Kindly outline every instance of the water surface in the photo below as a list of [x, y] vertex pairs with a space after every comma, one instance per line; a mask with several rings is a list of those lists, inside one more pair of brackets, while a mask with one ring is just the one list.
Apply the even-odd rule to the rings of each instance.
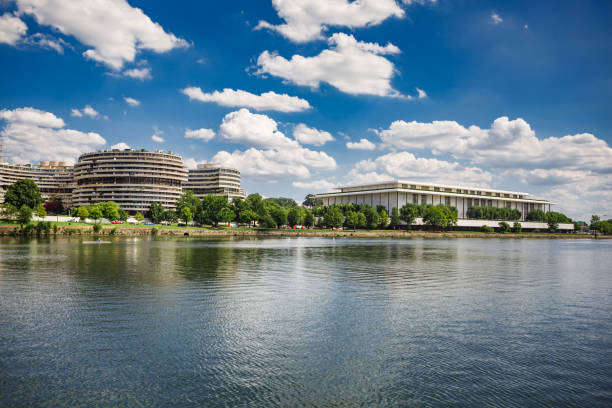
[[390, 240], [302, 238], [225, 240], [141, 238], [115, 239], [112, 245], [82, 244], [79, 239], [20, 240], [1, 238], [0, 243], [0, 406], [88, 407], [103, 406], [484, 406], [514, 407], [533, 406], [612, 406], [612, 241], [509, 239]]

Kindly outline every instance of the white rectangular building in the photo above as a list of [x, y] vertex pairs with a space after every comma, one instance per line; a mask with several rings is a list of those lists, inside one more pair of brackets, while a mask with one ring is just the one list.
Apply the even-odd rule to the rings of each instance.
[[529, 193], [479, 188], [455, 186], [420, 182], [412, 182], [396, 180], [382, 183], [336, 187], [337, 192], [316, 194], [316, 198], [322, 200], [324, 205], [341, 204], [351, 203], [356, 204], [383, 205], [390, 215], [393, 208], [400, 208], [409, 203], [418, 204], [443, 204], [457, 207], [459, 219], [467, 218], [467, 212], [470, 207], [477, 206], [486, 206], [501, 207], [520, 210], [522, 221], [531, 210], [538, 209], [546, 212], [550, 211], [552, 203], [546, 200], [534, 198]]

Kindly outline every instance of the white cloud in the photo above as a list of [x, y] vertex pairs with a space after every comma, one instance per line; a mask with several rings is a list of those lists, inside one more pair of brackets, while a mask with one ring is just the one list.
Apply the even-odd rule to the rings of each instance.
[[60, 128], [65, 126], [63, 119], [59, 118], [52, 113], [40, 110], [30, 107], [23, 108], [18, 108], [14, 110], [0, 110], [0, 119], [4, 119], [11, 124], [21, 124], [31, 126], [38, 126], [52, 128]]
[[253, 114], [248, 109], [243, 108], [239, 110], [229, 113], [224, 117], [219, 129], [219, 136], [224, 140], [228, 142], [244, 144], [251, 147], [264, 148], [295, 147], [299, 146], [297, 142], [286, 137], [283, 133], [278, 130], [276, 121], [263, 114]]
[[186, 42], [170, 33], [165, 32], [161, 25], [154, 22], [138, 8], [132, 7], [124, 0], [75, 1], [71, 0], [17, 0], [18, 13], [32, 15], [36, 20], [38, 24], [52, 26], [65, 35], [72, 35], [85, 45], [92, 47], [83, 53], [85, 57], [102, 63], [114, 70], [118, 71], [122, 69], [125, 63], [134, 62], [137, 53], [141, 50], [148, 50], [158, 53], [163, 53], [178, 47], [188, 46]]
[[318, 152], [303, 147], [295, 140], [290, 139], [278, 130], [277, 122], [265, 115], [254, 114], [243, 108], [238, 111], [232, 112], [225, 116], [219, 130], [219, 135], [223, 140], [234, 143], [240, 143], [251, 147], [244, 151], [237, 150], [233, 152], [221, 151], [214, 156], [212, 161], [240, 169], [244, 177], [265, 182], [273, 182], [289, 176], [304, 178], [310, 177], [313, 170], [329, 170], [337, 168], [335, 160], [324, 152]]
[[18, 43], [25, 35], [27, 31], [27, 25], [19, 18], [7, 12], [0, 17], [0, 43], [5, 43], [10, 45], [14, 45]]
[[421, 99], [427, 98], [428, 95], [427, 94], [424, 90], [417, 88], [416, 89], [418, 93], [418, 98]]
[[186, 129], [184, 137], [186, 138], [190, 138], [202, 140], [206, 142], [211, 140], [215, 137], [215, 133], [212, 129], [202, 128], [200, 129], [193, 130], [189, 129]]
[[393, 89], [390, 82], [395, 72], [394, 64], [380, 55], [387, 54], [398, 54], [401, 50], [389, 42], [385, 47], [375, 43], [358, 42], [353, 36], [342, 33], [335, 33], [328, 40], [330, 48], [313, 57], [306, 57], [299, 55], [295, 55], [289, 60], [268, 51], [262, 52], [257, 60], [257, 74], [262, 75], [268, 74], [282, 78], [287, 81], [298, 85], [316, 88], [322, 83], [327, 83], [345, 93], [356, 95], [362, 94], [384, 96], [402, 96], [399, 92]]
[[91, 105], [87, 105], [82, 109], [80, 110], [75, 108], [71, 110], [71, 116], [76, 117], [88, 116], [88, 117], [92, 118], [96, 118], [100, 117], [100, 115]]
[[334, 140], [333, 136], [328, 132], [319, 130], [315, 128], [311, 128], [301, 123], [296, 125], [293, 131], [293, 136], [299, 143], [304, 144], [309, 144], [317, 146], [321, 146], [330, 141]]
[[161, 143], [165, 142], [165, 139], [162, 137], [156, 134], [155, 134], [151, 136], [151, 138], [152, 140], [157, 143]]
[[152, 79], [151, 70], [150, 68], [146, 67], [144, 68], [136, 68], [130, 69], [123, 71], [122, 75], [128, 77], [138, 79], [142, 81], [150, 79]]
[[194, 158], [190, 158], [192, 157], [188, 158], [183, 158], [183, 164], [189, 169], [196, 169], [198, 163], [201, 163], [201, 161], [198, 161]]
[[457, 162], [451, 162], [430, 158], [419, 158], [408, 152], [390, 153], [380, 156], [373, 160], [369, 159], [358, 162], [349, 173], [348, 177], [352, 183], [374, 182], [397, 179], [446, 183], [453, 183], [461, 185], [470, 184], [481, 186], [487, 186], [492, 179], [492, 174], [482, 169], [475, 167], [466, 167]]
[[70, 45], [62, 39], [56, 38], [50, 35], [39, 33], [35, 33], [25, 39], [25, 42], [29, 44], [38, 46], [43, 48], [52, 49], [60, 54], [64, 54], [64, 46], [70, 47]]
[[358, 142], [347, 142], [345, 146], [349, 149], [364, 150], [374, 150], [375, 148], [375, 144], [364, 138], [363, 138]]
[[387, 146], [402, 149], [427, 149], [436, 154], [447, 153], [459, 159], [464, 159], [477, 164], [500, 168], [553, 169], [591, 170], [597, 172], [612, 172], [612, 150], [605, 141], [587, 133], [542, 139], [537, 138], [529, 124], [521, 118], [511, 120], [507, 117], [500, 117], [494, 121], [489, 129], [482, 129], [476, 126], [464, 127], [454, 121], [436, 121], [428, 123], [396, 121], [391, 124], [390, 128], [379, 132], [380, 137]]
[[123, 142], [121, 142], [111, 146], [111, 149], [125, 150], [130, 149], [130, 146]]
[[266, 92], [258, 95], [242, 90], [236, 90], [225, 88], [222, 92], [216, 91], [212, 93], [205, 93], [198, 87], [188, 87], [180, 91], [192, 99], [204, 102], [213, 102], [223, 106], [232, 107], [246, 107], [261, 111], [270, 110], [284, 112], [300, 112], [311, 108], [309, 102], [303, 99], [285, 94], [278, 94], [272, 91]]
[[300, 1], [278, 0], [273, 0], [272, 3], [278, 14], [286, 23], [278, 25], [273, 25], [265, 21], [259, 21], [256, 29], [264, 28], [276, 31], [292, 41], [297, 42], [305, 42], [322, 38], [322, 32], [329, 26], [341, 26], [355, 28], [377, 25], [389, 17], [396, 17], [400, 18], [404, 16], [404, 12], [394, 0], [363, 0], [359, 1], [337, 0], [304, 0]]
[[141, 102], [140, 101], [130, 97], [124, 97], [124, 101], [129, 105], [133, 107], [139, 106]]
[[504, 21], [503, 20], [497, 13], [496, 13], [494, 12], [490, 15], [491, 21], [494, 24], [498, 24]]
[[328, 191], [338, 187], [338, 184], [325, 180], [314, 180], [312, 181], [305, 181], [307, 182], [296, 181], [292, 182], [292, 185], [297, 188], [310, 190], [311, 191]]
[[64, 121], [52, 113], [28, 107], [11, 110], [0, 110], [0, 118], [8, 122], [0, 132], [4, 143], [4, 155], [11, 161], [17, 163], [29, 163], [47, 160], [65, 161], [71, 163], [82, 153], [92, 151], [102, 146], [107, 142], [98, 133], [90, 132], [83, 132], [71, 129], [65, 129]]

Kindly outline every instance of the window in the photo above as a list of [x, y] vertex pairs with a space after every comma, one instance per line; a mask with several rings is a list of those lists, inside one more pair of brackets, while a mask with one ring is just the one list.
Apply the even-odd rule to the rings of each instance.
[[412, 195], [413, 199], [413, 204], [418, 204], [418, 195], [414, 194]]
[[421, 204], [423, 204], [427, 203], [427, 195], [421, 195]]
[[508, 201], [506, 203], [506, 208], [510, 209], [511, 207], [511, 203], [512, 202]]
[[467, 200], [467, 205], [468, 209], [472, 207], [472, 200], [473, 199], [469, 198]]
[[488, 200], [488, 206], [492, 206], [493, 205], [493, 201], [492, 200]]
[[446, 206], [450, 206], [450, 197], [445, 197], [445, 204]]

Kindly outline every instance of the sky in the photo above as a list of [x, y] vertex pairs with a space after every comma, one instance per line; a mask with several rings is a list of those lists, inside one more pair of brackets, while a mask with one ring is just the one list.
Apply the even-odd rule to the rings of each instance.
[[555, 203], [554, 209], [577, 219], [589, 220], [592, 213], [612, 218], [612, 25], [612, 1], [596, 1], [328, 0], [163, 1], [103, 0], [77, 2], [70, 0], [0, 0], [0, 133], [4, 146], [3, 159], [15, 163], [37, 163], [42, 160], [76, 161], [81, 153], [118, 147], [170, 150], [181, 155], [189, 168], [206, 161], [241, 169], [243, 189], [267, 196], [286, 196], [301, 201], [306, 194], [330, 191], [338, 185], [373, 183], [388, 180], [420, 181], [527, 192]]

